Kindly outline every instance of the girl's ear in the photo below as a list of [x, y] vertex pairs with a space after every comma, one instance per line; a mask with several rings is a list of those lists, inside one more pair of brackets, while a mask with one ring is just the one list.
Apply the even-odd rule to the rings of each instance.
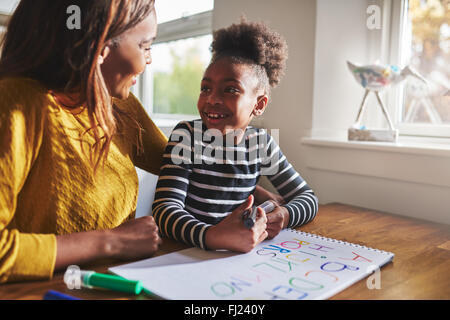
[[110, 54], [111, 50], [109, 46], [107, 45], [105, 45], [105, 46], [101, 52], [98, 58], [97, 63], [99, 64], [103, 64], [107, 56]]
[[254, 108], [253, 111], [253, 115], [258, 116], [262, 115], [268, 103], [268, 96], [264, 94], [264, 95], [259, 96], [257, 99], [257, 103]]

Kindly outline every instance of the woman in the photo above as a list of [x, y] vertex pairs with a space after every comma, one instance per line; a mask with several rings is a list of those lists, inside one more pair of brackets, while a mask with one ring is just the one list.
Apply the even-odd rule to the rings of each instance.
[[[35, 0], [22, 0], [11, 18], [3, 43], [0, 61], [0, 282], [50, 278], [55, 270], [61, 270], [72, 264], [82, 265], [102, 258], [136, 259], [152, 255], [161, 241], [153, 217], [134, 218], [138, 186], [138, 181], [134, 165], [158, 175], [166, 138], [148, 117], [137, 99], [130, 94], [130, 88], [151, 61], [150, 46], [156, 35], [157, 27], [154, 0], [106, 0], [102, 1], [80, 0], [40, 0], [38, 5]], [[67, 8], [75, 4], [80, 10], [81, 29], [67, 29]]]

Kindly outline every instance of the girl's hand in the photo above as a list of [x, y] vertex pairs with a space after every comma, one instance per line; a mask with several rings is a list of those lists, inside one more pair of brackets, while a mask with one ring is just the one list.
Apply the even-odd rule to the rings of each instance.
[[284, 207], [280, 206], [276, 206], [274, 210], [268, 213], [267, 214], [267, 226], [266, 230], [268, 233], [268, 238], [270, 239], [278, 235], [281, 230], [287, 227], [289, 220], [289, 214], [288, 210]]
[[253, 194], [255, 199], [255, 205], [259, 205], [268, 200], [273, 200], [276, 204], [280, 205], [284, 204], [284, 198], [279, 195], [268, 191], [262, 187], [258, 185], [257, 184], [255, 190]]
[[266, 230], [266, 225], [267, 219], [263, 210], [259, 208], [255, 224], [251, 229], [247, 229], [244, 225], [242, 217], [245, 211], [249, 209], [251, 210], [254, 200], [253, 196], [251, 194], [246, 201], [237, 208], [228, 216], [218, 224], [209, 228], [206, 234], [206, 246], [210, 249], [225, 249], [240, 252], [249, 252], [258, 244], [266, 238], [268, 234]]

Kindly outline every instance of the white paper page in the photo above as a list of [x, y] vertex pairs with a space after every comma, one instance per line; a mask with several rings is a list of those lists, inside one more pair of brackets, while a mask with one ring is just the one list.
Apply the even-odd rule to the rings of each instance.
[[141, 280], [147, 289], [166, 299], [213, 299], [326, 299], [370, 274], [376, 267], [380, 267], [392, 259], [394, 254], [300, 232], [284, 229], [277, 237], [262, 243], [249, 253], [243, 254], [205, 251], [195, 248], [188, 249], [162, 256], [109, 269], [114, 273], [133, 280]]
[[186, 249], [159, 256], [123, 265], [117, 267], [109, 268], [110, 271], [116, 273], [114, 272], [119, 271], [125, 269], [135, 269], [155, 267], [162, 266], [166, 266], [176, 264], [181, 264], [205, 261], [210, 260], [217, 259], [221, 259], [230, 256], [237, 255], [238, 253], [231, 252], [227, 251], [207, 251], [196, 248], [189, 248]]

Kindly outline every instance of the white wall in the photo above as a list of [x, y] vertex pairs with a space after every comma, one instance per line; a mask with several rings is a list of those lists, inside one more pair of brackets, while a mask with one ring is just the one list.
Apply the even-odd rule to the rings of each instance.
[[[386, 29], [369, 30], [366, 23], [368, 16], [366, 10], [369, 5], [376, 4], [384, 11], [393, 3], [389, 0], [283, 0], [279, 1], [261, 0], [216, 0], [213, 18], [214, 29], [238, 22], [241, 14], [245, 14], [249, 20], [263, 20], [286, 37], [289, 47], [289, 56], [286, 75], [279, 87], [274, 90], [271, 104], [262, 118], [256, 124], [268, 128], [280, 129], [280, 146], [292, 164], [308, 182], [319, 197], [320, 203], [339, 202], [412, 217], [450, 224], [450, 165], [450, 147], [443, 145], [420, 145], [415, 141], [404, 139], [396, 145], [379, 143], [350, 143], [346, 141], [346, 131], [355, 119], [364, 91], [355, 81], [345, 65], [347, 60], [359, 63], [372, 63], [377, 57], [388, 64], [388, 56], [382, 51], [386, 43]], [[363, 117], [369, 125], [386, 126], [381, 112], [372, 107], [375, 99], [371, 98], [368, 108], [373, 110]], [[391, 17], [382, 11], [382, 21], [389, 22]], [[267, 180], [262, 182], [268, 188]]]
[[[214, 30], [239, 22], [242, 15], [252, 21], [263, 21], [280, 33], [286, 38], [289, 48], [289, 56], [286, 74], [277, 88], [273, 90], [270, 104], [263, 116], [256, 120], [253, 124], [270, 129], [280, 129], [280, 142], [283, 151], [295, 167], [302, 173], [305, 167], [303, 151], [298, 151], [305, 148], [300, 143], [301, 138], [309, 136], [312, 122], [313, 84], [314, 62], [315, 21], [315, 0], [283, 0], [279, 1], [267, 0], [215, 0], [212, 26]], [[141, 189], [151, 189], [154, 182], [153, 176], [138, 169]], [[143, 195], [148, 193], [140, 191], [137, 213], [138, 216], [145, 214], [149, 205], [148, 199]], [[262, 183], [266, 188], [274, 190], [267, 180], [262, 179]], [[163, 130], [166, 135], [170, 135], [171, 127], [163, 125]], [[303, 174], [304, 178], [309, 178]]]
[[[385, 11], [382, 18], [389, 23], [380, 30], [368, 30], [366, 23], [368, 16], [366, 10], [369, 4], [378, 4], [382, 10], [392, 6], [393, 1], [331, 0], [317, 0], [317, 8], [313, 115], [313, 127], [310, 139], [302, 139], [307, 152], [306, 169], [321, 203], [339, 202], [412, 217], [450, 224], [450, 149], [449, 144], [430, 143], [402, 137], [398, 144], [346, 142], [347, 128], [353, 123], [364, 91], [351, 76], [345, 64], [346, 60], [368, 64], [373, 62], [374, 57], [389, 58], [382, 49], [389, 41], [381, 36], [389, 35], [385, 30], [391, 22]], [[372, 105], [368, 105], [372, 111], [373, 123], [380, 124], [381, 112]], [[391, 111], [395, 105], [390, 105]]]
[[[279, 134], [280, 144], [284, 153], [307, 181], [309, 175], [301, 169], [305, 168], [303, 148], [300, 144], [301, 137], [309, 136], [312, 124], [313, 85], [314, 71], [314, 59], [316, 0], [282, 0], [278, 1], [268, 0], [215, 0], [213, 19], [213, 30], [239, 22], [243, 13], [249, 21], [263, 21], [286, 38], [289, 50], [286, 73], [279, 86], [272, 91], [271, 101], [263, 116], [255, 121], [255, 124], [270, 129], [280, 129]], [[263, 181], [264, 187], [271, 188], [269, 184]]]
[[[365, 91], [356, 81], [348, 69], [346, 61], [358, 64], [371, 64], [378, 60], [382, 63], [388, 63], [386, 55], [382, 49], [383, 42], [389, 39], [383, 39], [383, 29], [369, 29], [366, 24], [370, 15], [366, 11], [369, 5], [375, 4], [383, 11], [383, 1], [377, 0], [317, 0], [315, 46], [314, 84], [313, 127], [312, 136], [347, 138], [347, 130], [354, 122]], [[363, 115], [363, 124], [369, 127], [386, 127], [387, 123], [382, 114], [381, 110], [376, 104], [376, 97], [372, 94], [368, 96], [366, 111]], [[386, 98], [383, 91], [381, 97]], [[388, 21], [391, 17], [386, 17]]]
[[[270, 129], [279, 129], [281, 148], [291, 162], [318, 195], [321, 204], [339, 202], [406, 216], [450, 224], [450, 145], [420, 145], [414, 139], [396, 144], [346, 142], [347, 128], [353, 123], [364, 91], [352, 77], [346, 66], [346, 60], [362, 63], [372, 63], [376, 57], [388, 58], [382, 52], [382, 35], [386, 36], [386, 30], [368, 30], [366, 23], [367, 16], [366, 9], [371, 3], [382, 6], [382, 0], [215, 0], [212, 28], [217, 29], [239, 21], [242, 13], [250, 20], [263, 21], [286, 37], [289, 47], [289, 56], [286, 73], [280, 85], [273, 90], [271, 102], [265, 113], [255, 124]], [[367, 122], [369, 114], [374, 124], [383, 125], [380, 112], [374, 108], [364, 118]], [[272, 189], [266, 179], [261, 184]], [[382, 19], [389, 20], [384, 12]], [[384, 0], [385, 5], [393, 2]]]
[[313, 135], [327, 136], [345, 133], [356, 116], [358, 106], [364, 92], [363, 88], [359, 87], [347, 68], [346, 59], [355, 62], [364, 62], [367, 56], [368, 30], [365, 26], [365, 10], [367, 6], [366, 1], [356, 0], [324, 1], [317, 1], [315, 63], [314, 69], [315, 74], [314, 83]]

